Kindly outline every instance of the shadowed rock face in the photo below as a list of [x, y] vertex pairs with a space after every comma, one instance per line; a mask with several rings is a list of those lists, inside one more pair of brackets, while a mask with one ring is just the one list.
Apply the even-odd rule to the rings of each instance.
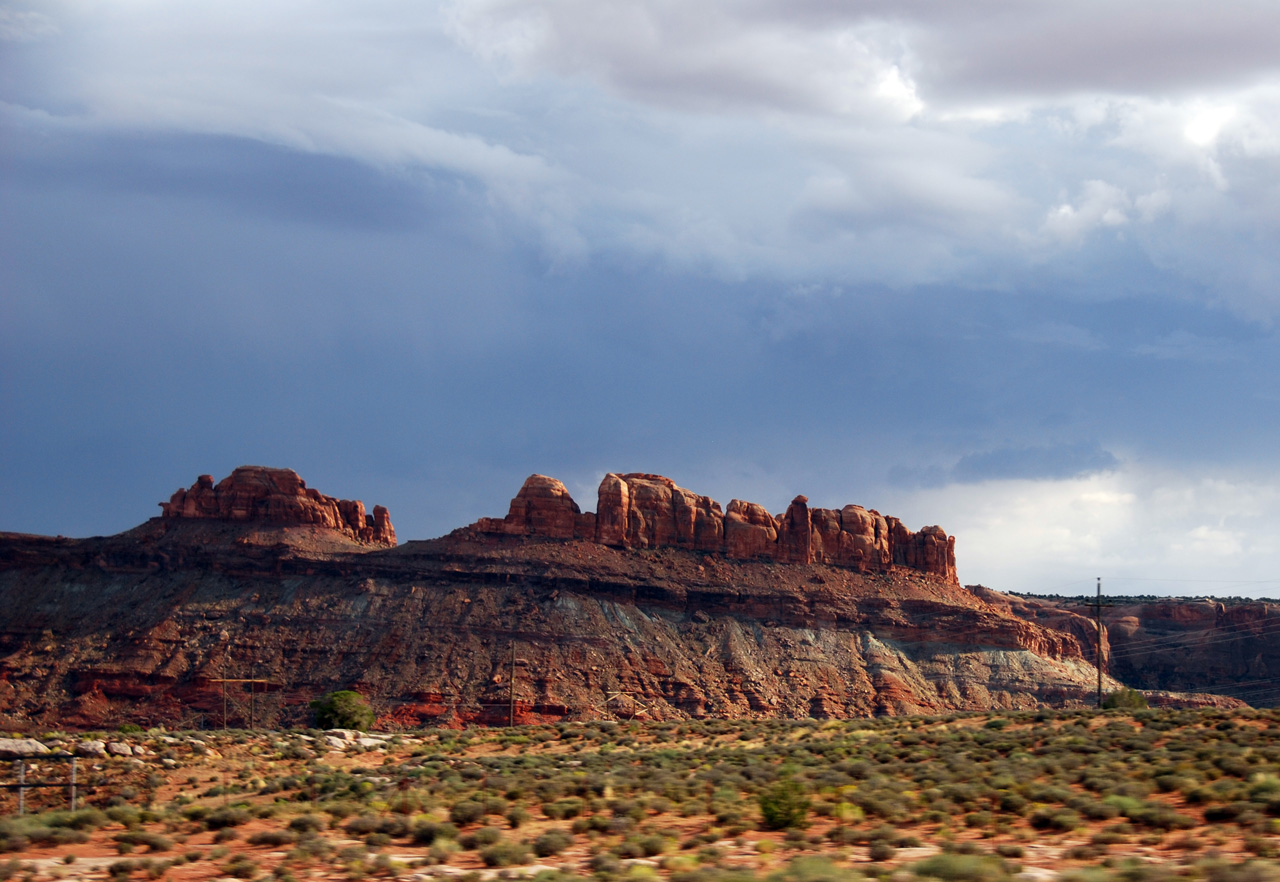
[[[1280, 670], [1280, 606], [1274, 602], [1193, 598], [1107, 598], [1103, 601], [1101, 651], [1105, 670], [1132, 687], [1147, 690], [1175, 691], [1206, 690], [1239, 697], [1259, 707], [1280, 704], [1280, 691], [1275, 686]], [[1089, 598], [1040, 598], [1005, 595], [977, 585], [968, 590], [1026, 620], [1075, 635], [1091, 661], [1097, 656], [1096, 609]]]
[[808, 507], [808, 497], [797, 496], [784, 514], [772, 516], [760, 505], [734, 499], [724, 512], [717, 501], [680, 487], [667, 477], [642, 473], [610, 474], [600, 482], [596, 514], [583, 514], [560, 481], [541, 475], [530, 476], [512, 502], [508, 515], [503, 519], [483, 518], [473, 526], [481, 532], [565, 539], [588, 539], [608, 546], [635, 549], [675, 548], [723, 555], [729, 558], [802, 564], [819, 563], [848, 568], [864, 573], [887, 572], [895, 566], [932, 574], [956, 583], [954, 538], [935, 525], [912, 533], [900, 521], [852, 504], [839, 510]]
[[312, 525], [336, 530], [354, 539], [372, 544], [394, 546], [397, 539], [386, 508], [375, 505], [372, 514], [366, 514], [363, 502], [356, 500], [339, 500], [312, 489], [292, 470], [243, 465], [215, 485], [212, 476], [202, 474], [189, 489], [179, 489], [167, 503], [160, 503], [164, 518], [177, 518], [253, 522], [281, 525]]

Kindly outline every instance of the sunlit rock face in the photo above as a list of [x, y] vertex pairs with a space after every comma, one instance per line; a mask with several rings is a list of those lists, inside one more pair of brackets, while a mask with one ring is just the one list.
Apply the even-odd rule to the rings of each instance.
[[582, 513], [561, 481], [541, 475], [530, 476], [512, 502], [506, 518], [483, 518], [474, 526], [483, 532], [565, 539], [589, 539], [606, 546], [634, 549], [677, 548], [723, 555], [729, 558], [803, 564], [826, 564], [867, 572], [886, 572], [896, 566], [956, 580], [954, 541], [941, 527], [931, 526], [913, 533], [898, 520], [852, 504], [840, 509], [809, 508], [806, 496], [797, 496], [782, 515], [770, 515], [761, 505], [734, 499], [725, 511], [715, 500], [680, 487], [668, 477], [644, 473], [607, 474], [599, 485], [596, 514]]
[[201, 475], [191, 487], [176, 491], [168, 503], [160, 503], [163, 518], [215, 520], [283, 525], [309, 525], [332, 529], [362, 542], [390, 546], [396, 545], [395, 531], [386, 508], [377, 505], [368, 515], [362, 501], [336, 499], [311, 488], [293, 470], [242, 465], [215, 485], [211, 475]]

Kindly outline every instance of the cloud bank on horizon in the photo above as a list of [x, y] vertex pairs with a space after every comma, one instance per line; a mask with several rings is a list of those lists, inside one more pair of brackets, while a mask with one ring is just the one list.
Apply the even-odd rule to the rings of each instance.
[[0, 2], [0, 263], [1, 496], [10, 502], [0, 529], [85, 534], [129, 527], [179, 484], [247, 462], [294, 467], [322, 491], [388, 504], [402, 536], [427, 536], [497, 511], [530, 471], [562, 476], [588, 509], [604, 470], [657, 470], [717, 499], [750, 498], [780, 510], [797, 491], [824, 505], [855, 501], [957, 534], [962, 578], [1016, 591], [1089, 586], [1093, 575], [1130, 579], [1130, 593], [1280, 594], [1277, 323], [1280, 268], [1280, 8], [1269, 2], [1073, 3], [630, 2], [508, 0], [164, 3], [153, 0]]

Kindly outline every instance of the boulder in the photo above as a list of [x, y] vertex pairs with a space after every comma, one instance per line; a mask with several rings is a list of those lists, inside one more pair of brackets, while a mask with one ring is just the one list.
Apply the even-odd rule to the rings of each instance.
[[0, 759], [25, 759], [45, 755], [51, 752], [44, 744], [37, 740], [31, 739], [0, 738]]

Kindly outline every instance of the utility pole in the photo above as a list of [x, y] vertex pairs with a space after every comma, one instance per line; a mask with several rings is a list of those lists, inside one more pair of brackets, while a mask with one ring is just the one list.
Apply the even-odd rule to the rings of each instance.
[[223, 731], [227, 731], [227, 715], [228, 709], [227, 686], [227, 659], [224, 655], [223, 664], [222, 692], [223, 704]]
[[1103, 677], [1102, 632], [1101, 578], [1097, 577], [1096, 611], [1097, 641], [1096, 661], [1097, 673], [1097, 706], [1100, 710], [1103, 705]]

